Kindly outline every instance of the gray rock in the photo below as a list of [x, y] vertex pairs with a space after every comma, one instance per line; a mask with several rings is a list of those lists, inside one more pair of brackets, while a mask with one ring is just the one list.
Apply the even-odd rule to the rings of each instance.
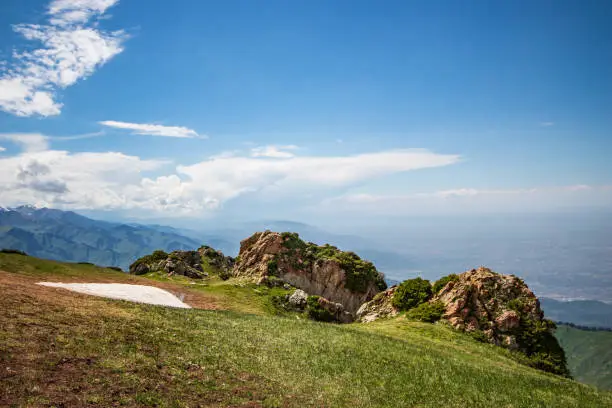
[[296, 289], [293, 294], [289, 297], [289, 304], [296, 308], [301, 309], [305, 308], [308, 296], [308, 294], [304, 291], [300, 289]]

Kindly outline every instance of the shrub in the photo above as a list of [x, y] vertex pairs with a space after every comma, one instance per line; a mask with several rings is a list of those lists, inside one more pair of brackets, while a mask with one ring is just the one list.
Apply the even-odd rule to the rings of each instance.
[[433, 293], [435, 294], [437, 293], [446, 286], [446, 284], [452, 281], [456, 281], [459, 279], [458, 275], [454, 274], [450, 274], [439, 279], [433, 284]]
[[564, 351], [555, 337], [553, 333], [556, 327], [555, 323], [549, 320], [545, 319], [541, 321], [527, 319], [521, 316], [519, 328], [513, 332], [520, 349], [529, 359], [529, 365], [540, 369], [546, 371], [565, 376], [569, 376], [569, 372]]
[[276, 257], [268, 261], [267, 266], [267, 271], [269, 276], [278, 276], [278, 261]]
[[0, 249], [0, 253], [13, 254], [23, 255], [24, 256], [28, 256], [26, 252], [20, 250], [14, 249], [7, 248], [3, 249]]
[[419, 277], [414, 279], [407, 280], [401, 283], [397, 288], [392, 298], [392, 305], [398, 309], [403, 310], [408, 310], [419, 305], [429, 300], [432, 295], [432, 290], [430, 282]]
[[125, 272], [119, 267], [115, 266], [108, 266], [105, 268], [121, 272]]
[[445, 306], [442, 302], [436, 301], [438, 302], [429, 302], [423, 303], [418, 306], [411, 309], [407, 312], [406, 316], [410, 319], [422, 321], [422, 322], [433, 323], [441, 319], [442, 316], [445, 311]]
[[320, 296], [310, 296], [307, 298], [307, 302], [306, 309], [307, 313], [310, 318], [317, 321], [330, 322], [334, 320], [334, 316], [327, 310], [322, 307], [319, 302]]
[[479, 342], [486, 343], [488, 343], [488, 339], [487, 337], [482, 330], [475, 330], [468, 333], [474, 339]]

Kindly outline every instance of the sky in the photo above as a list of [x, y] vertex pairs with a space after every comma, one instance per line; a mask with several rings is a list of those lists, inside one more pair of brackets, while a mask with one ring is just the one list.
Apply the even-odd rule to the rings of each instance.
[[243, 219], [276, 218], [333, 222], [403, 216], [612, 209], [612, 23], [611, 1], [378, 1], [347, 0], [237, 1], [177, 0], [172, 2], [140, 0], [6, 0], [0, 2], [0, 206], [29, 204], [147, 219]]

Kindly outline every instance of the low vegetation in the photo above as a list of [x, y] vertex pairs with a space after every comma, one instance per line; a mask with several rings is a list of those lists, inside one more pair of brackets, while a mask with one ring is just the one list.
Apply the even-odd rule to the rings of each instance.
[[151, 264], [158, 263], [168, 258], [169, 254], [162, 250], [155, 250], [152, 254], [144, 256], [138, 259], [130, 265], [129, 270], [133, 273], [137, 273], [134, 271], [138, 271], [138, 266], [142, 264], [146, 265]]
[[441, 302], [426, 302], [419, 305], [411, 309], [406, 313], [406, 317], [410, 319], [428, 323], [433, 323], [440, 320], [445, 310], [445, 305]]
[[432, 288], [430, 282], [419, 277], [412, 279], [406, 280], [399, 284], [393, 295], [391, 302], [394, 307], [400, 310], [409, 310], [429, 300], [432, 295]]
[[432, 286], [432, 290], [435, 295], [437, 293], [442, 289], [450, 282], [459, 280], [459, 276], [456, 274], [450, 274], [448, 275], [443, 277], [434, 282]]
[[[612, 394], [522, 365], [513, 360], [508, 350], [476, 342], [466, 335], [439, 324], [424, 324], [401, 317], [365, 324], [335, 325], [313, 322], [298, 315], [270, 316], [274, 309], [267, 309], [269, 299], [282, 295], [283, 289], [251, 286], [213, 278], [204, 282], [195, 282], [182, 276], [153, 275], [135, 276], [89, 265], [66, 264], [9, 254], [0, 254], [0, 381], [0, 406], [66, 406], [187, 407], [200, 406], [223, 407], [462, 407], [612, 407]], [[203, 309], [174, 309], [105, 299], [34, 285], [40, 280], [71, 281], [107, 281], [160, 285], [168, 290], [185, 294], [185, 301]]]
[[326, 322], [331, 322], [334, 320], [334, 316], [327, 310], [321, 306], [319, 301], [320, 297], [318, 296], [309, 296], [307, 299], [307, 303], [306, 308], [307, 314], [312, 320]]
[[561, 375], [566, 376], [570, 375], [564, 351], [554, 336], [556, 326], [553, 321], [546, 319], [539, 321], [531, 319], [523, 313], [524, 308], [519, 298], [509, 302], [509, 307], [519, 314], [520, 320], [520, 326], [510, 332], [516, 337], [516, 339], [519, 349], [526, 355], [527, 359], [525, 363], [539, 369]]

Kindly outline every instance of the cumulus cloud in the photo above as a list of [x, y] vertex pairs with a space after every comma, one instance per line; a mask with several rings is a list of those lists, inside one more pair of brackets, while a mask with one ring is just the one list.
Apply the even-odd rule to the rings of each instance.
[[49, 24], [15, 24], [12, 29], [27, 40], [38, 43], [37, 48], [14, 51], [12, 60], [0, 65], [3, 69], [0, 73], [0, 110], [19, 116], [30, 116], [34, 115], [49, 116], [60, 114], [62, 104], [57, 101], [59, 91], [74, 84], [79, 80], [90, 76], [98, 68], [123, 51], [123, 43], [126, 38], [124, 31], [105, 32], [99, 29], [95, 19], [102, 17], [107, 9], [118, 3], [119, 0], [53, 0], [48, 7]]
[[6, 148], [2, 147], [1, 145], [0, 148], [0, 152], [2, 152], [6, 150]]
[[171, 137], [184, 138], [195, 138], [193, 137], [205, 138], [205, 136], [198, 134], [195, 130], [179, 126], [165, 126], [153, 124], [144, 124], [115, 121], [102, 121], [98, 123], [104, 126], [127, 130], [131, 130], [133, 134]]
[[146, 210], [165, 213], [169, 215], [197, 214], [218, 208], [229, 200], [248, 194], [263, 192], [264, 198], [272, 195], [280, 199], [295, 200], [295, 192], [328, 193], [375, 178], [399, 172], [453, 164], [460, 159], [455, 155], [440, 155], [424, 150], [394, 150], [350, 156], [317, 157], [313, 156], [280, 158], [276, 157], [241, 155], [214, 156], [196, 164], [177, 166], [174, 171], [162, 172], [169, 163], [155, 160], [146, 160], [116, 152], [94, 153], [70, 153], [65, 151], [44, 149], [34, 141], [45, 144], [48, 138], [42, 135], [21, 135], [8, 135], [23, 145], [24, 151], [12, 157], [0, 157], [0, 188], [3, 192], [1, 205], [43, 202], [56, 207], [72, 209], [85, 209]]

